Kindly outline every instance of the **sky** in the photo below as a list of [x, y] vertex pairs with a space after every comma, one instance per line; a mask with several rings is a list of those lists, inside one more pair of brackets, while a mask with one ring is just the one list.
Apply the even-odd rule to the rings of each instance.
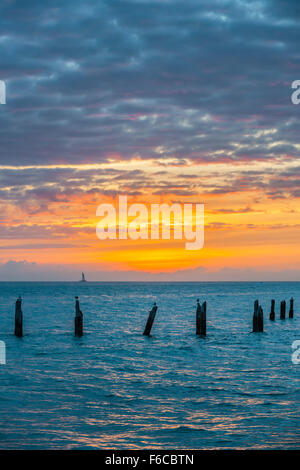
[[[300, 107], [291, 103], [291, 83], [300, 78], [300, 3], [296, 0], [106, 0], [64, 1], [2, 0], [0, 7], [0, 79], [6, 82], [6, 104], [0, 107], [0, 280], [78, 280], [84, 270], [89, 280], [298, 280], [300, 273], [300, 203], [300, 140], [299, 125]], [[205, 205], [205, 240], [203, 250], [186, 251], [184, 240], [99, 240], [96, 235], [98, 205], [104, 203], [117, 204], [118, 195], [127, 195], [130, 203], [200, 203]]]

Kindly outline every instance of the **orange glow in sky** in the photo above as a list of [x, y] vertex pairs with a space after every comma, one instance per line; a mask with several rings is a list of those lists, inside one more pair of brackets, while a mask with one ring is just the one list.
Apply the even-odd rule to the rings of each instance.
[[[18, 185], [18, 194], [7, 203], [2, 202], [2, 262], [25, 260], [41, 264], [80, 264], [86, 268], [109, 270], [130, 270], [148, 272], [172, 272], [200, 267], [215, 270], [225, 267], [265, 267], [279, 269], [284, 265], [292, 269], [299, 266], [300, 257], [298, 216], [300, 210], [299, 203], [287, 197], [277, 197], [272, 188], [277, 173], [293, 168], [294, 160], [282, 158], [275, 163], [257, 162], [250, 164], [230, 164], [206, 165], [188, 161], [182, 166], [176, 161], [163, 162], [148, 160], [134, 160], [130, 161], [112, 160], [106, 163], [94, 165], [54, 165], [55, 172], [64, 172], [66, 176], [60, 184], [46, 177], [53, 167], [11, 167], [9, 170], [24, 173], [24, 186]], [[96, 215], [97, 206], [101, 203], [110, 203], [117, 207], [119, 195], [128, 195], [128, 203], [156, 203], [200, 203], [205, 205], [205, 241], [203, 250], [189, 251], [185, 249], [185, 240], [99, 240], [96, 235], [96, 226], [100, 219]], [[34, 183], [27, 184], [26, 173], [42, 171], [46, 174], [43, 190], [35, 191]], [[259, 171], [259, 179], [252, 176]]]

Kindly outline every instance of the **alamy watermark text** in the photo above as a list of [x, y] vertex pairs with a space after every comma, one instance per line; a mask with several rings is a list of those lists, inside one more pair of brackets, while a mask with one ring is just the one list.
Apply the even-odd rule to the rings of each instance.
[[125, 240], [129, 238], [132, 240], [145, 239], [157, 240], [161, 239], [170, 240], [172, 231], [174, 240], [187, 240], [185, 244], [186, 250], [199, 250], [203, 248], [204, 242], [204, 204], [198, 204], [186, 203], [182, 204], [176, 203], [169, 205], [165, 203], [161, 204], [150, 204], [150, 211], [146, 205], [140, 203], [128, 204], [127, 196], [119, 196], [118, 206], [117, 210], [113, 204], [108, 204], [104, 203], [99, 205], [96, 212], [97, 217], [103, 217], [97, 225], [96, 234], [100, 240], [114, 239]]

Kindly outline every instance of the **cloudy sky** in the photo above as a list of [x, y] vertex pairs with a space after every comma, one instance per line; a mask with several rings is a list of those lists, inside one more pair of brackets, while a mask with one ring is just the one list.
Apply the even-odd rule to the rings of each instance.
[[[299, 222], [300, 204], [300, 138], [299, 127], [300, 107], [291, 103], [291, 83], [300, 78], [300, 3], [296, 0], [83, 0], [43, 0], [2, 0], [0, 8], [0, 79], [5, 81], [7, 89], [7, 105], [0, 105], [0, 279], [77, 279], [82, 269], [93, 279], [255, 279], [298, 279], [300, 274]], [[184, 241], [100, 241], [96, 236], [96, 207], [103, 202], [116, 203], [118, 195], [128, 195], [130, 202], [205, 203], [205, 244], [202, 250], [192, 253], [184, 249]]]

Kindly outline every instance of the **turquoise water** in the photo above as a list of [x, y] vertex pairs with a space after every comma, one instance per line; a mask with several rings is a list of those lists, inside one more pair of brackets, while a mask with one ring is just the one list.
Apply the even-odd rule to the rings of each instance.
[[[0, 449], [109, 449], [177, 448], [181, 449], [244, 448], [300, 449], [299, 386], [300, 365], [291, 362], [292, 342], [300, 337], [300, 283], [245, 283], [0, 283], [0, 339], [6, 343], [7, 365], [0, 365]], [[195, 311], [197, 297], [207, 301], [207, 338], [198, 338], [195, 334]], [[265, 312], [265, 333], [251, 334], [253, 303], [258, 298]], [[21, 339], [14, 337], [14, 302], [19, 294], [23, 297], [24, 335]], [[84, 336], [76, 339], [73, 334], [74, 295], [79, 296], [84, 319]], [[279, 320], [279, 300], [295, 298], [295, 319]], [[142, 332], [153, 301], [157, 302], [158, 310], [151, 337], [143, 337]], [[271, 323], [268, 319], [272, 297], [276, 300], [276, 321]]]

